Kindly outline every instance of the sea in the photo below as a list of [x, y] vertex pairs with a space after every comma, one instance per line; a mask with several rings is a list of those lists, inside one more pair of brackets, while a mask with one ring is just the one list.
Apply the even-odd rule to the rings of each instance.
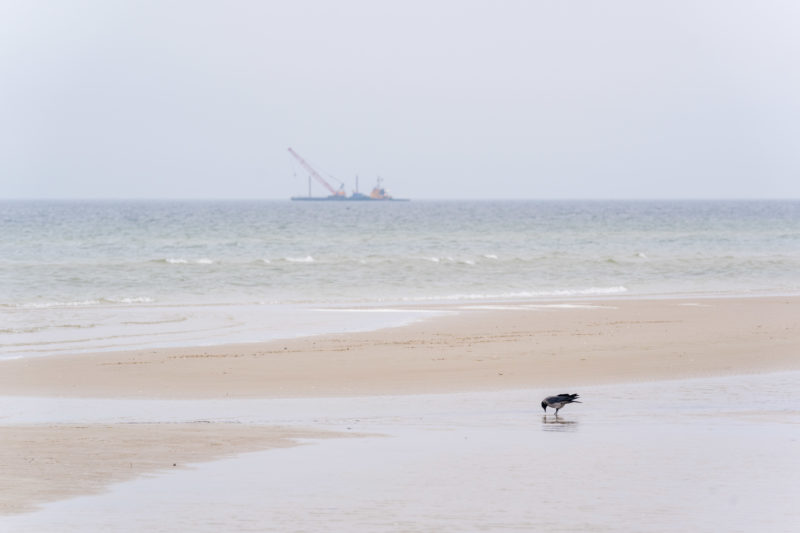
[[335, 332], [361, 331], [404, 324], [465, 306], [542, 301], [579, 301], [601, 299], [791, 295], [800, 294], [800, 201], [527, 201], [295, 202], [274, 200], [230, 201], [0, 201], [0, 359], [70, 353], [250, 342]]

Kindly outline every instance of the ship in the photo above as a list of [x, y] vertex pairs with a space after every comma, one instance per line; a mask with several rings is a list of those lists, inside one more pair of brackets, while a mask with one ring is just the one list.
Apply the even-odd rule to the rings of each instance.
[[[356, 189], [349, 197], [344, 190], [344, 184], [341, 184], [338, 189], [334, 187], [326, 180], [309, 164], [298, 154], [292, 148], [288, 148], [288, 151], [309, 174], [308, 181], [308, 196], [295, 196], [291, 197], [291, 201], [398, 201], [405, 202], [410, 200], [395, 198], [388, 194], [382, 185], [382, 180], [379, 176], [376, 186], [372, 190], [369, 195], [358, 192], [358, 178], [356, 178]], [[329, 191], [330, 194], [326, 196], [312, 196], [312, 178], [318, 182]]]

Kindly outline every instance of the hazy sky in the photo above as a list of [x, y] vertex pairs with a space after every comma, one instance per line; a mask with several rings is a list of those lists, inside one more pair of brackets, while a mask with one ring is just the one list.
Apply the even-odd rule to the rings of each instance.
[[0, 198], [284, 198], [307, 191], [306, 177], [286, 151], [291, 146], [321, 170], [346, 182], [349, 191], [358, 173], [363, 191], [380, 175], [393, 195], [414, 198], [800, 198], [800, 1], [699, 0], [361, 1], [89, 1], [1, 0], [0, 5]]

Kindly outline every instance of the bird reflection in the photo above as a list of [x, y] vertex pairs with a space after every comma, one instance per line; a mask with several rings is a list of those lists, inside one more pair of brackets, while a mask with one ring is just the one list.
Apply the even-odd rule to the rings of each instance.
[[558, 417], [554, 417], [546, 415], [542, 417], [542, 429], [545, 431], [554, 431], [558, 432], [577, 431], [577, 421], [568, 420]]

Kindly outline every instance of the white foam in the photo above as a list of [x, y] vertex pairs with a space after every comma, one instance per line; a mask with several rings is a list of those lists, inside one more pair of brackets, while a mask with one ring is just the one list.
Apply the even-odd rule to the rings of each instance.
[[[463, 264], [472, 266], [476, 265], [476, 261], [472, 259], [462, 258], [457, 258], [453, 256], [447, 256], [442, 258], [438, 257], [427, 257], [423, 259], [435, 263], [440, 263], [444, 262], [452, 264]], [[493, 259], [497, 259], [497, 256], [482, 256]]]
[[64, 302], [54, 302], [28, 303], [20, 304], [16, 307], [22, 308], [35, 309], [40, 309], [66, 307], [86, 307], [100, 304], [101, 300], [88, 300]]
[[570, 297], [615, 295], [627, 293], [628, 289], [622, 286], [617, 286], [613, 287], [595, 287], [580, 289], [562, 289], [535, 291], [525, 291], [494, 293], [470, 293], [433, 296], [405, 297], [402, 301], [446, 301], [504, 299], [542, 298], [557, 297]]
[[89, 299], [85, 300], [60, 302], [56, 301], [46, 302], [36, 302], [17, 304], [13, 306], [22, 309], [39, 309], [62, 308], [73, 308], [97, 306], [104, 304], [125, 304], [148, 303], [153, 303], [155, 300], [149, 297], [106, 297], [98, 299]]
[[619, 309], [615, 306], [613, 306], [586, 304], [568, 304], [565, 303], [561, 304], [526, 304], [522, 307], [533, 309], [540, 309], [538, 308], [546, 309], [550, 308], [557, 309]]
[[308, 255], [304, 257], [287, 257], [284, 259], [288, 262], [293, 263], [311, 263], [315, 262], [315, 261], [314, 257]]
[[524, 306], [506, 305], [469, 305], [465, 306], [460, 306], [456, 309], [463, 310], [524, 310], [529, 308]]
[[120, 298], [107, 298], [102, 300], [112, 303], [131, 304], [142, 303], [153, 303], [155, 300], [149, 297], [122, 297]]
[[445, 314], [449, 311], [440, 310], [420, 309], [383, 308], [317, 308], [313, 311], [324, 312], [359, 313], [364, 313], [368, 314], [377, 313], [404, 314], [418, 314], [422, 315]]

